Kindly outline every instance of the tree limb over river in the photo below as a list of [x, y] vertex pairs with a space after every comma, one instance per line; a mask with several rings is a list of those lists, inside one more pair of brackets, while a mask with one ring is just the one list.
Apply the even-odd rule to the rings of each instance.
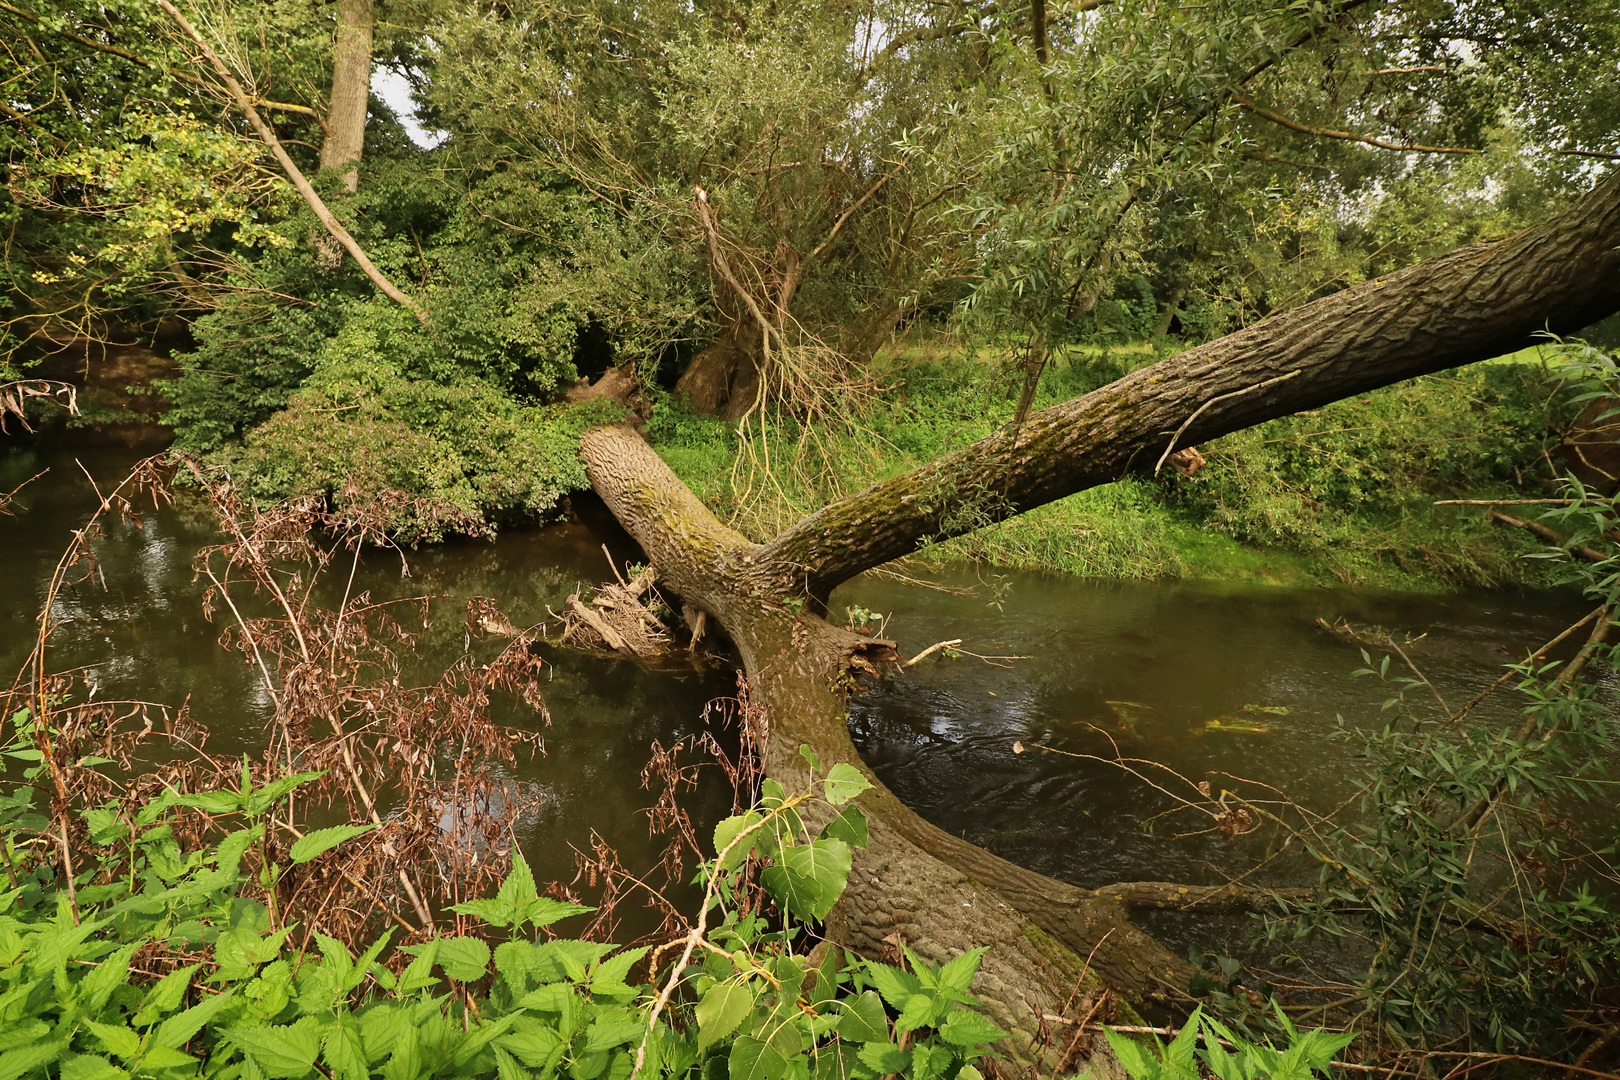
[[[1028, 417], [1025, 423], [823, 508], [764, 544], [755, 544], [720, 522], [634, 431], [619, 425], [586, 432], [580, 449], [592, 485], [649, 556], [663, 586], [718, 621], [737, 643], [755, 698], [770, 718], [767, 771], [791, 788], [802, 781], [801, 743], [825, 761], [860, 762], [847, 730], [844, 694], [851, 673], [895, 658], [890, 647], [831, 625], [823, 617], [831, 589], [866, 569], [1088, 488], [1153, 469], [1165, 452], [1427, 373], [1483, 360], [1519, 349], [1542, 331], [1571, 332], [1620, 309], [1620, 179], [1617, 173], [1551, 220], [1501, 240], [1471, 245], [1292, 310], [1133, 373], [1109, 386]], [[1012, 1054], [1022, 1053], [1044, 1014], [1059, 1012], [1089, 968], [1129, 1001], [1170, 1003], [1185, 999], [1192, 968], [1129, 922], [1133, 909], [1174, 906], [1175, 885], [1145, 883], [1089, 891], [1020, 868], [921, 819], [862, 766], [875, 788], [860, 799], [871, 824], [871, 845], [857, 856], [847, 891], [826, 922], [830, 937], [871, 955], [896, 933], [927, 960], [942, 960], [975, 946], [990, 946], [975, 991], [995, 1021], [1015, 1033]], [[1187, 892], [1189, 903], [1218, 904], [1207, 887]]]

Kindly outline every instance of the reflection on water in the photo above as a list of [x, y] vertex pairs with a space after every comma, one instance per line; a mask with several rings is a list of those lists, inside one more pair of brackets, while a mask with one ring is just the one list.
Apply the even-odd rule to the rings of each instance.
[[[209, 750], [222, 756], [258, 752], [273, 706], [249, 665], [217, 644], [225, 612], [213, 623], [204, 617], [190, 562], [198, 548], [219, 540], [206, 509], [183, 492], [173, 507], [142, 515], [141, 525], [110, 521], [96, 546], [98, 574], [59, 596], [50, 659], [54, 669], [87, 668], [87, 680], [101, 698], [136, 698], [173, 705], [189, 699], [193, 717], [210, 730]], [[593, 829], [618, 850], [627, 867], [640, 872], [658, 860], [642, 809], [655, 798], [639, 784], [654, 739], [667, 745], [701, 729], [704, 705], [736, 690], [728, 671], [693, 667], [652, 672], [626, 661], [547, 652], [550, 680], [543, 689], [552, 724], [520, 703], [497, 702], [495, 722], [544, 734], [546, 754], [532, 759], [522, 752], [507, 777], [545, 800], [519, 823], [521, 847], [540, 879], [570, 880], [574, 874], [572, 845], [588, 852]], [[467, 646], [465, 596], [490, 596], [519, 627], [545, 621], [572, 590], [597, 583], [609, 573], [602, 538], [579, 524], [510, 531], [494, 542], [455, 542], [406, 554], [411, 576], [402, 578], [400, 558], [386, 553], [367, 554], [354, 586], [378, 599], [423, 594], [445, 596], [403, 674], [418, 683], [432, 682]], [[4, 573], [0, 575], [0, 665], [14, 673], [29, 651], [48, 581], [73, 529], [81, 527], [96, 504], [87, 472], [105, 489], [125, 474], [134, 458], [126, 451], [63, 452], [14, 450], [0, 454], [0, 490], [8, 490], [45, 467], [51, 471], [20, 492], [11, 518], [0, 517]], [[711, 781], [683, 799], [701, 826], [730, 809], [730, 791]], [[623, 536], [606, 537], [621, 564], [632, 555]], [[471, 643], [481, 657], [504, 643]]]
[[[1279, 785], [1309, 805], [1327, 809], [1351, 791], [1349, 749], [1331, 736], [1341, 713], [1349, 724], [1378, 724], [1385, 688], [1348, 675], [1361, 664], [1356, 628], [1381, 627], [1397, 633], [1443, 697], [1458, 703], [1581, 613], [1578, 597], [1481, 594], [1423, 597], [1243, 586], [1102, 583], [1013, 574], [999, 605], [868, 577], [839, 590], [833, 604], [894, 613], [887, 630], [908, 655], [953, 637], [977, 654], [1023, 656], [1006, 667], [938, 655], [853, 703], [851, 723], [859, 750], [904, 800], [935, 823], [1027, 866], [1087, 887], [1133, 878], [1209, 882], [1250, 865], [1269, 840], [1264, 830], [1230, 842], [1210, 835], [1174, 841], [1144, 832], [1143, 823], [1166, 808], [1164, 797], [1106, 764], [1045, 753], [1040, 747], [1159, 760], [1195, 780], [1220, 771]], [[221, 625], [204, 619], [190, 565], [193, 552], [216, 539], [208, 513], [184, 496], [175, 507], [146, 516], [141, 527], [114, 522], [96, 545], [102, 572], [59, 598], [53, 666], [87, 666], [100, 695], [190, 703], [219, 754], [255, 751], [272, 707], [247, 665], [216, 645]], [[522, 706], [506, 705], [495, 719], [545, 736], [546, 757], [521, 761], [509, 778], [546, 799], [521, 825], [521, 845], [539, 875], [566, 880], [574, 873], [570, 844], [586, 849], [596, 829], [637, 869], [657, 861], [640, 809], [653, 800], [638, 784], [652, 740], [670, 743], [700, 729], [704, 703], [734, 691], [727, 671], [698, 669], [646, 670], [626, 661], [557, 653], [545, 695], [553, 725]], [[402, 579], [397, 556], [367, 558], [355, 587], [379, 598], [417, 594], [493, 597], [517, 626], [545, 621], [571, 591], [605, 578], [604, 538], [621, 564], [635, 555], [623, 538], [572, 525], [510, 531], [493, 543], [462, 541], [408, 553], [411, 577]], [[14, 669], [26, 652], [52, 566], [94, 503], [88, 482], [70, 454], [14, 450], [0, 456], [0, 491], [49, 466], [0, 526], [6, 545], [0, 585], [0, 660]], [[442, 603], [406, 674], [429, 682], [466, 647], [464, 605]], [[687, 798], [702, 835], [729, 805], [729, 794], [712, 783]], [[78, 456], [99, 482], [115, 481], [131, 463], [126, 452], [98, 451]], [[1515, 721], [1520, 704], [1501, 694], [1475, 714], [1485, 721]], [[977, 584], [972, 569], [936, 575], [955, 589]]]
[[[1444, 699], [1459, 705], [1587, 610], [1576, 595], [1461, 594], [1435, 597], [1180, 583], [1105, 583], [1019, 573], [998, 610], [985, 603], [867, 577], [833, 595], [835, 613], [854, 605], [894, 614], [887, 631], [909, 656], [936, 641], [959, 637], [975, 653], [1025, 656], [1003, 669], [970, 657], [925, 660], [904, 677], [852, 703], [852, 731], [863, 756], [903, 800], [938, 825], [1026, 866], [1089, 888], [1123, 880], [1173, 880], [1211, 884], [1250, 865], [1272, 839], [1265, 830], [1229, 842], [1214, 834], [1169, 842], [1178, 825], [1166, 820], [1150, 836], [1142, 824], [1170, 806], [1163, 795], [1111, 765], [1043, 752], [1043, 746], [1107, 758], [1114, 753], [1163, 763], [1196, 782], [1223, 772], [1276, 785], [1313, 809], [1328, 810], [1352, 792], [1354, 762], [1345, 743], [1331, 737], [1339, 714], [1351, 725], [1381, 725], [1388, 687], [1350, 673], [1363, 665], [1355, 628], [1392, 630]], [[1482, 722], [1517, 722], [1522, 700], [1507, 692], [1489, 699], [1474, 715]], [[958, 589], [976, 584], [972, 570], [936, 574], [938, 582]], [[1205, 827], [1183, 817], [1179, 827]]]

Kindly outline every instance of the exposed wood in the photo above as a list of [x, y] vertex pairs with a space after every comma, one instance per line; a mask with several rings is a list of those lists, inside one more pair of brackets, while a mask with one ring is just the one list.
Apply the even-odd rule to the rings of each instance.
[[412, 311], [420, 321], [427, 322], [427, 312], [394, 285], [373, 263], [348, 231], [331, 212], [287, 152], [275, 133], [262, 118], [248, 95], [213, 48], [201, 34], [169, 0], [157, 0], [158, 5], [194, 43], [223, 83], [230, 97], [280, 164], [292, 183], [326, 229], [346, 250], [376, 287], [391, 299]]
[[911, 668], [927, 657], [941, 650], [953, 647], [962, 644], [963, 639], [957, 638], [938, 642], [928, 647], [914, 656], [902, 665], [906, 668]]
[[1549, 498], [1545, 499], [1507, 499], [1489, 500], [1469, 499], [1435, 500], [1432, 505], [1467, 505], [1490, 506], [1525, 505], [1573, 505], [1577, 500], [1558, 498]]
[[599, 615], [583, 604], [577, 596], [570, 596], [566, 603], [566, 610], [574, 615], [596, 632], [611, 648], [630, 656], [637, 655], [622, 636]]
[[[1493, 520], [1528, 531], [1555, 546], [1564, 547], [1565, 541], [1556, 531], [1538, 522], [1511, 516], [1492, 508], [1486, 512], [1487, 520]], [[1608, 557], [1593, 548], [1583, 546], [1576, 548], [1568, 549], [1572, 555], [1585, 561], [1596, 564], [1607, 561]]]

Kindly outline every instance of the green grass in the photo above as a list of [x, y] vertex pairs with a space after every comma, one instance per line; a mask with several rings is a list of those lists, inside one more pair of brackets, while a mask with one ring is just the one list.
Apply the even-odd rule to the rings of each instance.
[[[1210, 464], [1196, 477], [1131, 478], [1069, 497], [1016, 518], [925, 549], [913, 558], [925, 564], [966, 559], [997, 566], [1106, 578], [1190, 578], [1433, 589], [1535, 582], [1539, 566], [1520, 557], [1537, 546], [1525, 535], [1486, 523], [1478, 509], [1433, 506], [1438, 498], [1534, 497], [1552, 490], [1543, 445], [1570, 413], [1538, 348], [1478, 365], [1419, 379], [1232, 435], [1200, 447]], [[826, 502], [918, 465], [987, 434], [1011, 418], [1017, 390], [991, 346], [916, 338], [880, 357], [874, 372], [890, 389], [845, 421], [805, 427], [781, 417], [739, 435], [736, 426], [694, 417], [665, 401], [656, 408], [648, 431], [665, 461], [719, 513], [744, 533], [761, 540]], [[1165, 354], [1146, 345], [1069, 350], [1043, 376], [1037, 408], [1085, 393]]]

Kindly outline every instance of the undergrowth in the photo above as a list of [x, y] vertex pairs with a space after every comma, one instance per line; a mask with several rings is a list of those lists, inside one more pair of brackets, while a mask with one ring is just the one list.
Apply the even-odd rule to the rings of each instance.
[[[1573, 409], [1536, 349], [1508, 358], [1420, 378], [1231, 435], [1199, 447], [1208, 464], [1194, 476], [1132, 477], [1067, 498], [919, 552], [925, 565], [966, 558], [1005, 567], [1114, 578], [1194, 577], [1426, 587], [1537, 582], [1539, 566], [1521, 559], [1533, 542], [1460, 507], [1433, 505], [1442, 499], [1532, 497], [1552, 492], [1552, 470], [1544, 448], [1572, 421]], [[894, 387], [859, 417], [808, 426], [783, 415], [771, 420], [765, 449], [740, 438], [734, 427], [691, 415], [666, 398], [655, 405], [647, 433], [663, 457], [721, 516], [750, 537], [765, 538], [827, 502], [919, 465], [993, 432], [1012, 416], [1018, 387], [998, 381], [988, 359], [918, 350], [891, 355], [881, 376]], [[1035, 405], [1038, 409], [1086, 393], [1157, 357], [1151, 350], [1093, 350], [1069, 352], [1044, 373]]]

